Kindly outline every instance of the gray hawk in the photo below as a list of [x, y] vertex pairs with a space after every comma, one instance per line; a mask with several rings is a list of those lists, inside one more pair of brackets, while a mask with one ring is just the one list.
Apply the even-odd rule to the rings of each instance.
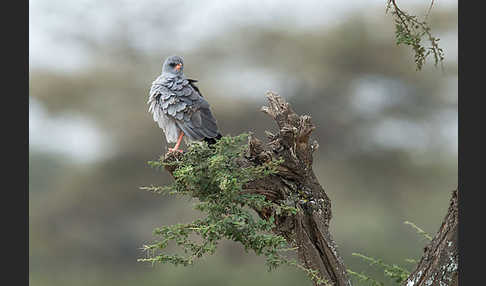
[[221, 137], [216, 120], [211, 111], [209, 104], [201, 94], [198, 88], [195, 84], [197, 80], [186, 78], [183, 72], [183, 59], [178, 56], [170, 56], [164, 62], [162, 68], [162, 73], [152, 84], [149, 94], [148, 104], [154, 120], [163, 131], [167, 142], [176, 144], [174, 148], [168, 148], [171, 152], [176, 151], [183, 152], [179, 149], [183, 136], [187, 144], [194, 141], [205, 141], [210, 145], [215, 143]]

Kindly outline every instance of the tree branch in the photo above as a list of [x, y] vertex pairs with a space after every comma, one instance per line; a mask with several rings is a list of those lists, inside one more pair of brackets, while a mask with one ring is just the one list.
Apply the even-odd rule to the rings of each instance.
[[[284, 202], [289, 203], [300, 211], [295, 215], [283, 214], [277, 214], [275, 208], [268, 208], [261, 210], [255, 210], [263, 218], [269, 218], [273, 215], [276, 219], [275, 233], [284, 236], [290, 245], [298, 248], [298, 257], [306, 268], [318, 271], [319, 276], [337, 286], [351, 285], [346, 269], [339, 254], [335, 243], [329, 231], [329, 224], [331, 217], [331, 202], [318, 181], [312, 169], [313, 153], [318, 147], [317, 142], [309, 142], [311, 133], [315, 128], [309, 115], [300, 116], [295, 113], [284, 99], [271, 91], [266, 94], [269, 105], [262, 107], [262, 111], [275, 120], [279, 129], [277, 134], [267, 133], [269, 142], [265, 144], [253, 135], [249, 136], [248, 148], [245, 158], [241, 158], [239, 163], [241, 167], [258, 166], [273, 160], [283, 159], [283, 162], [279, 165], [278, 174], [269, 176], [249, 182], [244, 188], [244, 192], [263, 195], [267, 200], [280, 205]], [[165, 162], [170, 162], [184, 155], [173, 153], [168, 153], [165, 158]], [[171, 167], [166, 165], [167, 170], [172, 173], [174, 171]]]
[[[282, 160], [277, 173], [250, 181], [244, 185], [242, 193], [263, 195], [268, 202], [276, 206], [254, 209], [262, 219], [275, 218], [274, 234], [283, 236], [291, 248], [296, 248], [299, 259], [305, 268], [316, 271], [321, 279], [325, 280], [336, 286], [351, 286], [350, 280], [336, 245], [329, 230], [329, 225], [332, 217], [331, 201], [318, 181], [312, 169], [313, 153], [319, 147], [316, 141], [310, 142], [310, 136], [315, 127], [311, 121], [311, 117], [306, 115], [298, 116], [284, 99], [271, 91], [266, 94], [269, 104], [260, 109], [275, 120], [279, 129], [277, 133], [266, 132], [269, 142], [264, 143], [250, 133], [246, 154], [237, 160], [238, 167], [243, 168], [261, 166], [274, 160]], [[457, 285], [458, 252], [457, 243], [458, 207], [456, 190], [452, 195], [449, 210], [439, 231], [429, 245], [425, 249], [425, 253], [416, 269], [409, 277], [404, 285]], [[173, 176], [176, 166], [172, 162], [182, 159], [183, 154], [175, 152], [165, 154], [164, 166]], [[296, 214], [278, 212], [277, 206], [288, 205], [299, 210]], [[320, 284], [318, 280], [314, 280], [315, 286]]]
[[433, 239], [424, 249], [424, 253], [416, 269], [408, 278], [403, 285], [411, 286], [432, 285], [441, 285], [458, 286], [458, 260], [459, 256], [458, 241], [458, 190], [453, 190], [448, 211], [439, 230]]

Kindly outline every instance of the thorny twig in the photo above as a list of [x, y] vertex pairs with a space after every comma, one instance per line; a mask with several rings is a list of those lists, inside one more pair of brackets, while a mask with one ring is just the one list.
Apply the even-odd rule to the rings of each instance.
[[[430, 28], [425, 20], [421, 21], [415, 15], [410, 15], [399, 8], [395, 0], [387, 0], [386, 13], [392, 8], [391, 14], [395, 17], [395, 29], [396, 27], [395, 36], [396, 34], [397, 45], [404, 44], [412, 47], [415, 53], [415, 62], [418, 70], [421, 70], [428, 56], [432, 54], [434, 58], [434, 63], [436, 67], [440, 61], [442, 69], [443, 68], [444, 50], [438, 46], [438, 42], [440, 39], [433, 36], [430, 32]], [[424, 35], [430, 43], [430, 47], [424, 47], [421, 42]], [[428, 10], [425, 16], [426, 20], [434, 3], [434, 0], [432, 0]]]

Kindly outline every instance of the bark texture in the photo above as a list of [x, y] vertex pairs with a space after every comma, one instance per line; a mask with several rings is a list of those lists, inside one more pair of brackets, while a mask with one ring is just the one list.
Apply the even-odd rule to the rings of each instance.
[[[273, 232], [284, 236], [291, 245], [298, 248], [298, 257], [302, 264], [311, 269], [317, 270], [320, 277], [328, 281], [328, 285], [343, 286], [350, 286], [351, 283], [341, 257], [337, 251], [337, 247], [329, 231], [329, 225], [332, 217], [331, 206], [331, 201], [318, 181], [312, 169], [313, 153], [317, 150], [319, 145], [316, 141], [310, 141], [310, 136], [315, 127], [311, 121], [311, 117], [306, 115], [300, 116], [295, 113], [284, 99], [272, 92], [268, 92], [266, 96], [270, 105], [262, 107], [262, 111], [267, 114], [277, 123], [278, 129], [277, 133], [266, 132], [269, 142], [265, 143], [250, 134], [246, 156], [238, 162], [242, 167], [260, 165], [273, 159], [283, 159], [283, 163], [279, 167], [278, 174], [248, 183], [243, 191], [265, 195], [266, 199], [279, 204], [285, 203], [301, 210], [295, 215], [277, 215], [273, 209], [257, 210], [258, 214], [264, 218], [269, 218], [273, 214], [276, 218], [276, 227]], [[441, 228], [429, 245], [425, 248], [425, 252], [416, 269], [404, 284], [408, 286], [417, 285], [443, 285], [454, 286], [458, 285], [458, 252], [457, 242], [458, 212], [457, 189], [452, 195], [450, 206]], [[177, 160], [182, 153], [166, 153], [165, 161]], [[174, 170], [166, 167], [171, 174]]]
[[446, 286], [458, 286], [458, 264], [459, 260], [458, 237], [458, 190], [454, 190], [452, 194], [448, 211], [439, 230], [431, 242], [424, 249], [424, 253], [416, 269], [409, 277], [403, 285], [410, 286], [427, 286], [431, 285]]
[[[274, 209], [269, 209], [257, 211], [261, 217], [268, 218], [275, 213], [277, 227], [273, 232], [283, 235], [291, 245], [298, 248], [298, 257], [302, 264], [308, 268], [317, 270], [321, 278], [328, 281], [330, 285], [343, 286], [351, 285], [345, 266], [329, 231], [329, 224], [332, 216], [331, 211], [331, 202], [318, 181], [312, 169], [313, 153], [319, 147], [316, 141], [310, 142], [310, 134], [315, 128], [311, 121], [311, 117], [306, 115], [302, 116], [297, 115], [286, 101], [275, 93], [268, 92], [266, 96], [270, 105], [262, 107], [262, 111], [276, 121], [279, 131], [275, 134], [266, 131], [269, 142], [265, 144], [254, 136], [250, 134], [247, 154], [239, 163], [242, 167], [259, 165], [270, 160], [282, 158], [284, 162], [280, 165], [278, 175], [269, 176], [263, 179], [250, 182], [245, 187], [245, 192], [255, 193], [265, 195], [268, 200], [281, 204], [285, 203], [299, 209], [298, 214], [293, 216], [276, 215]], [[174, 153], [168, 153], [165, 160], [169, 161], [183, 155]], [[170, 173], [174, 170], [167, 169]]]

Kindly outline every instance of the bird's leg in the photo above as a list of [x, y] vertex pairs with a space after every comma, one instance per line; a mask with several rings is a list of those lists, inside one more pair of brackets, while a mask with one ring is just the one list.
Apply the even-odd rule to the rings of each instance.
[[182, 150], [178, 150], [179, 147], [181, 143], [182, 139], [184, 135], [183, 131], [181, 131], [179, 136], [178, 139], [178, 140], [174, 148], [169, 148], [169, 151], [173, 152], [177, 151], [181, 153], [183, 152]]

